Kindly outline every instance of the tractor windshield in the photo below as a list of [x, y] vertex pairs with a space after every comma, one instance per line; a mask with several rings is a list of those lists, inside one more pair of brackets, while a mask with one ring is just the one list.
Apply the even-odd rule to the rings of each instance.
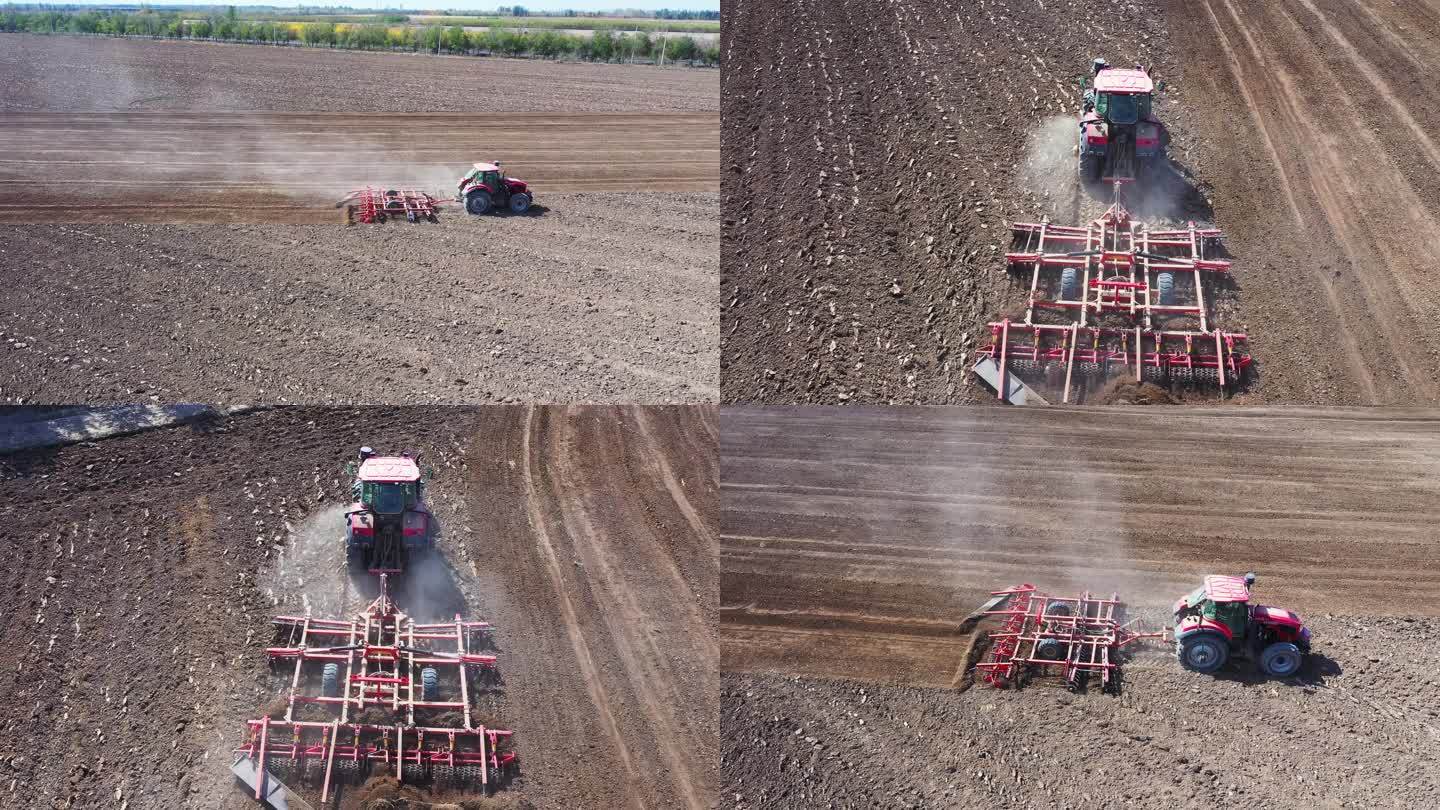
[[397, 514], [402, 512], [413, 503], [415, 496], [415, 484], [407, 483], [390, 483], [368, 482], [364, 485], [363, 502], [378, 514]]
[[1112, 123], [1122, 125], [1136, 124], [1140, 117], [1140, 97], [1135, 95], [1113, 94], [1102, 94], [1102, 102], [1099, 107], [1100, 112]]

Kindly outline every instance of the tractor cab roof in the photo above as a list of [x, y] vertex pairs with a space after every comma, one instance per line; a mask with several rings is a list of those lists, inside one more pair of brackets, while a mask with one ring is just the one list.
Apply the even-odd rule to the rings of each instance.
[[1100, 71], [1094, 80], [1094, 90], [1099, 93], [1122, 94], [1151, 94], [1154, 88], [1152, 80], [1148, 73], [1142, 69], [1134, 68], [1129, 69], [1111, 68]]
[[360, 466], [358, 472], [358, 479], [365, 482], [411, 482], [418, 481], [420, 477], [420, 470], [414, 458], [403, 457], [372, 457], [365, 460]]
[[1251, 599], [1244, 577], [1232, 576], [1212, 575], [1205, 577], [1204, 582], [1205, 597], [1216, 602], [1247, 602]]
[[478, 162], [473, 164], [473, 168], [482, 172], [489, 171], [499, 171], [499, 166], [492, 163]]

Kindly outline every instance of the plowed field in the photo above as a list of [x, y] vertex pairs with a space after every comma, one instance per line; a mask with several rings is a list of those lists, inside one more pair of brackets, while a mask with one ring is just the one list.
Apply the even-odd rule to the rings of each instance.
[[[825, 806], [827, 802], [960, 806], [1005, 800], [1027, 807], [1105, 796], [1156, 807], [1227, 799], [1286, 805], [1331, 799], [1337, 805], [1421, 803], [1440, 778], [1440, 769], [1423, 752], [1440, 740], [1440, 711], [1434, 703], [1440, 618], [1440, 550], [1431, 528], [1439, 515], [1440, 416], [1433, 412], [1350, 410], [938, 409], [809, 408], [794, 410], [727, 409], [722, 416], [722, 629], [724, 789], [745, 806]], [[1162, 647], [1141, 654], [1130, 664], [1120, 699], [1093, 691], [1074, 696], [1040, 682], [1017, 692], [957, 688], [971, 638], [958, 625], [992, 590], [1027, 581], [1052, 592], [1119, 591], [1135, 611], [1159, 615], [1208, 573], [1240, 573], [1258, 571], [1257, 598], [1300, 611], [1316, 633], [1316, 653], [1297, 680], [1269, 682], [1240, 667], [1217, 680], [1183, 672]]]
[[[459, 177], [477, 160], [502, 159], [506, 173], [531, 183], [537, 204], [545, 205], [547, 192], [713, 191], [718, 183], [718, 119], [712, 114], [613, 113], [607, 114], [511, 113], [504, 114], [148, 113], [15, 113], [0, 118], [0, 223], [343, 223], [345, 214], [334, 203], [351, 191], [364, 187], [417, 189], [445, 200], [454, 196]], [[444, 213], [465, 218], [462, 207], [450, 206]]]
[[1259, 368], [1238, 400], [1252, 404], [1426, 404], [1435, 402], [1440, 371], [1434, 268], [1440, 265], [1440, 138], [1431, 82], [1440, 50], [1440, 11], [1432, 4], [1374, 0], [1300, 0], [1259, 4], [1221, 0], [1123, 3], [1027, 0], [774, 3], [744, 0], [728, 11], [724, 26], [722, 377], [727, 402], [965, 402], [989, 396], [968, 374], [985, 322], [1015, 312], [1024, 296], [1004, 265], [1008, 221], [1046, 214], [1063, 224], [1092, 215], [1097, 201], [1074, 192], [1071, 119], [1080, 104], [1079, 80], [1094, 55], [1120, 65], [1140, 61], [1167, 83], [1155, 110], [1173, 131], [1176, 184], [1159, 206], [1141, 205], [1148, 217], [1212, 221], [1228, 233], [1235, 283], [1218, 297], [1225, 328], [1248, 333]]
[[344, 462], [361, 442], [389, 451], [411, 448], [436, 470], [429, 494], [441, 526], [444, 572], [422, 589], [401, 587], [401, 607], [421, 614], [454, 611], [493, 622], [502, 682], [487, 698], [497, 726], [515, 729], [521, 776], [505, 792], [545, 807], [705, 807], [716, 783], [715, 412], [709, 408], [497, 408], [281, 409], [0, 459], [0, 540], [10, 560], [0, 581], [11, 621], [0, 634], [0, 688], [8, 695], [0, 719], [11, 742], [0, 753], [0, 783], [14, 806], [202, 808], [255, 806], [227, 773], [247, 718], [258, 717], [277, 695], [263, 657], [270, 615], [311, 606], [318, 612], [359, 607], [357, 597], [333, 586], [345, 577], [324, 567], [295, 573], [308, 543], [322, 552], [339, 542]]

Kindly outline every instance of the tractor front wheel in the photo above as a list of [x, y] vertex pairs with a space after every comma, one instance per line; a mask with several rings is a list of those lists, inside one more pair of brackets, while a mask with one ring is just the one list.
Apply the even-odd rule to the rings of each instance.
[[473, 215], [483, 215], [489, 213], [493, 206], [493, 201], [491, 195], [487, 192], [482, 190], [472, 192], [467, 195], [465, 203], [467, 212]]
[[1301, 666], [1303, 659], [1302, 654], [1296, 644], [1285, 642], [1277, 642], [1267, 646], [1261, 654], [1260, 663], [1262, 669], [1269, 677], [1282, 678], [1291, 677], [1297, 673]]
[[527, 212], [531, 204], [531, 196], [522, 192], [511, 195], [509, 202], [509, 208], [513, 214], [523, 214]]
[[1227, 662], [1229, 655], [1228, 644], [1219, 636], [1209, 632], [1190, 636], [1180, 641], [1178, 653], [1182, 664], [1186, 669], [1201, 673], [1212, 673], [1220, 669]]

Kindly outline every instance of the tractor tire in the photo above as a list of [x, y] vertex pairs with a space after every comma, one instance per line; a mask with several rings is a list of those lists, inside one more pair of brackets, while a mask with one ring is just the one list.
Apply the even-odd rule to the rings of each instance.
[[427, 667], [421, 670], [422, 700], [427, 701], [433, 701], [437, 699], [439, 694], [438, 681], [438, 674], [435, 668]]
[[1103, 157], [1095, 155], [1082, 155], [1079, 160], [1078, 171], [1079, 180], [1083, 183], [1095, 183], [1099, 181], [1103, 173], [1104, 163]]
[[1170, 272], [1160, 272], [1157, 277], [1157, 287], [1158, 299], [1157, 303], [1163, 306], [1169, 306], [1174, 304], [1175, 297], [1174, 292], [1174, 275]]
[[525, 214], [529, 209], [532, 201], [530, 195], [524, 192], [511, 195], [509, 202], [509, 210], [515, 214]]
[[489, 213], [493, 207], [493, 201], [491, 196], [487, 191], [480, 190], [471, 192], [466, 196], [465, 205], [467, 212], [473, 215], [483, 215]]
[[1228, 662], [1229, 654], [1228, 644], [1219, 634], [1208, 632], [1202, 632], [1188, 637], [1177, 643], [1178, 655], [1182, 664], [1186, 669], [1205, 674], [1216, 672]]
[[322, 676], [322, 695], [326, 697], [339, 697], [339, 667], [337, 663], [328, 663], [324, 665]]
[[1074, 267], [1066, 267], [1062, 272], [1060, 290], [1062, 299], [1067, 300], [1078, 300], [1080, 291], [1079, 269]]
[[1263, 672], [1270, 677], [1279, 678], [1286, 678], [1295, 675], [1299, 670], [1303, 662], [1303, 655], [1295, 644], [1287, 642], [1278, 642], [1268, 645], [1262, 652], [1260, 658], [1260, 665]]

